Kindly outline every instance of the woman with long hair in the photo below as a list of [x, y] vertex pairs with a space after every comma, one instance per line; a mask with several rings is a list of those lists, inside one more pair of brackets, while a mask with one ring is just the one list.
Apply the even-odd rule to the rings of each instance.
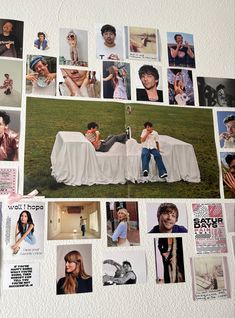
[[59, 279], [58, 283], [57, 284], [57, 294], [66, 294], [81, 293], [92, 292], [92, 277], [85, 272], [82, 255], [79, 251], [73, 250], [66, 254], [64, 258], [65, 264], [65, 277]]
[[20, 213], [20, 215], [16, 225], [15, 234], [15, 244], [11, 247], [13, 251], [13, 254], [17, 254], [20, 248], [20, 245], [22, 241], [24, 241], [32, 245], [35, 244], [36, 240], [34, 234], [34, 225], [31, 214], [29, 211], [25, 210]]
[[123, 68], [119, 69], [117, 66], [113, 65], [108, 68], [109, 74], [107, 77], [103, 78], [103, 81], [107, 81], [111, 80], [112, 85], [114, 90], [113, 94], [113, 98], [116, 99], [123, 99], [127, 100], [128, 99], [127, 94], [126, 82], [127, 72], [125, 68]]
[[119, 222], [117, 227], [112, 236], [112, 241], [117, 243], [117, 246], [129, 246], [130, 244], [127, 238], [128, 226], [129, 219], [129, 215], [128, 211], [124, 208], [120, 208], [117, 213], [117, 217]]

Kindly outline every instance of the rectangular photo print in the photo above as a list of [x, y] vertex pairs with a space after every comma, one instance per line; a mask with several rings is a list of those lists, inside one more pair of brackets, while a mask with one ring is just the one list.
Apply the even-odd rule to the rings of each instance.
[[103, 96], [104, 98], [108, 98], [116, 100], [130, 100], [131, 98], [131, 86], [130, 63], [110, 61], [103, 61]]
[[126, 25], [125, 29], [126, 43], [126, 57], [129, 59], [153, 60], [157, 61], [158, 57], [158, 53], [157, 49], [158, 45], [157, 46], [158, 40], [157, 31], [155, 28], [139, 27], [129, 26], [128, 28]]
[[195, 62], [194, 43], [193, 36], [192, 34], [175, 32], [167, 32], [167, 37], [168, 57], [169, 65], [170, 67], [174, 66], [178, 67], [195, 68]]
[[26, 66], [26, 94], [34, 95], [47, 96], [56, 96], [56, 57], [33, 55], [27, 55]]
[[126, 201], [120, 202], [122, 201], [112, 201], [110, 202], [106, 202], [106, 208], [107, 230], [107, 242], [108, 246], [115, 246], [120, 247], [131, 246], [135, 246], [140, 245], [139, 225], [138, 206], [138, 202]]
[[205, 256], [201, 257], [194, 257], [190, 259], [191, 265], [192, 274], [193, 296], [193, 300], [207, 300], [229, 298], [231, 297], [230, 292], [230, 285], [228, 267], [227, 262], [227, 258], [222, 256]]
[[182, 237], [162, 237], [160, 238], [154, 238], [155, 259], [156, 265], [156, 280], [157, 284], [180, 283], [185, 281], [184, 262]]
[[23, 50], [23, 28], [24, 24], [22, 21], [7, 19], [0, 19], [0, 57], [13, 58], [22, 58]]
[[78, 244], [76, 245], [61, 245], [57, 246], [57, 263], [56, 286], [56, 294], [59, 295], [71, 294], [84, 293], [88, 293], [92, 292], [93, 287], [92, 282], [92, 244]]
[[53, 201], [48, 203], [48, 240], [64, 240], [91, 239], [96, 239], [101, 237], [100, 202], [94, 201]]
[[220, 155], [222, 172], [223, 184], [224, 190], [224, 194], [225, 198], [234, 198], [235, 196], [235, 152], [221, 152]]
[[199, 98], [199, 106], [222, 107], [235, 107], [235, 79], [218, 78], [208, 77], [197, 77], [198, 92]]
[[169, 104], [175, 105], [179, 105], [184, 106], [182, 105], [194, 106], [194, 92], [193, 88], [192, 71], [184, 69], [168, 69], [167, 78], [168, 76], [168, 88], [169, 100]]
[[217, 113], [218, 131], [220, 143], [220, 147], [223, 148], [229, 148], [234, 150], [235, 148], [235, 112], [231, 111], [218, 111]]
[[188, 228], [187, 212], [186, 203], [179, 203], [165, 202], [161, 203], [155, 202], [146, 202], [147, 220], [147, 233], [187, 233], [188, 231], [187, 226]]
[[4, 106], [19, 107], [21, 106], [22, 84], [22, 63], [21, 61], [13, 60], [0, 60], [0, 105]]
[[118, 250], [116, 251], [108, 251], [103, 253], [103, 286], [119, 285], [140, 284], [146, 283], [147, 272], [146, 263], [146, 259], [144, 250], [124, 250], [122, 251]]
[[78, 66], [88, 67], [88, 32], [84, 30], [75, 29], [71, 28], [61, 28], [59, 34], [59, 65], [63, 65]]
[[6, 237], [5, 246], [5, 259], [27, 259], [34, 258], [38, 256], [43, 256], [44, 250], [44, 233], [45, 211], [45, 203], [37, 201], [20, 202], [9, 206], [5, 214]]
[[225, 211], [227, 227], [227, 231], [230, 232], [234, 232], [235, 234], [235, 205], [234, 201], [233, 203], [228, 202], [230, 203], [225, 203]]
[[223, 212], [221, 203], [198, 204], [196, 203], [192, 205], [194, 220], [194, 230], [195, 234], [196, 250], [198, 254], [217, 253], [226, 253], [227, 251], [226, 234], [224, 222]]
[[95, 30], [96, 34], [96, 56], [98, 59], [109, 60], [123, 60], [124, 56], [123, 55], [123, 32], [121, 27], [115, 26], [108, 24], [100, 24], [96, 26]]

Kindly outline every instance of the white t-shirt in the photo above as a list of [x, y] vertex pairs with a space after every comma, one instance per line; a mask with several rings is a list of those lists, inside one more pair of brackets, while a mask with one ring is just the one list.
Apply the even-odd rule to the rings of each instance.
[[[158, 131], [153, 130], [147, 137], [145, 141], [143, 142], [142, 143], [142, 147], [145, 148], [152, 149], [157, 148], [156, 146], [156, 142], [159, 142], [159, 136], [157, 132]], [[148, 130], [144, 129], [141, 134], [141, 138], [143, 138], [147, 131]]]
[[41, 87], [36, 84], [38, 83], [33, 83], [32, 92], [32, 94], [39, 95], [44, 95], [55, 96], [56, 94], [56, 82], [54, 78], [46, 87]]
[[235, 138], [231, 137], [227, 140], [224, 140], [224, 144], [223, 148], [235, 148]]
[[[109, 59], [122, 60], [123, 58], [123, 52], [122, 47], [120, 47], [116, 45], [113, 47], [108, 47], [104, 45], [104, 43], [101, 44], [103, 45], [99, 44], [99, 46], [97, 48], [97, 58], [103, 59], [105, 60]], [[112, 54], [117, 55], [117, 57], [115, 58], [111, 58], [110, 55]]]

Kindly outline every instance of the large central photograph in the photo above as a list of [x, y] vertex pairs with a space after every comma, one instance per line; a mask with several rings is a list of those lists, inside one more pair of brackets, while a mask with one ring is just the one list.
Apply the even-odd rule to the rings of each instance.
[[50, 198], [71, 197], [87, 197], [106, 198], [110, 197], [155, 198], [220, 198], [219, 185], [219, 172], [214, 137], [212, 111], [208, 109], [201, 109], [165, 106], [148, 105], [93, 101], [73, 101], [53, 99], [27, 98], [26, 134], [25, 143], [24, 193], [28, 193], [36, 188], [46, 197]]

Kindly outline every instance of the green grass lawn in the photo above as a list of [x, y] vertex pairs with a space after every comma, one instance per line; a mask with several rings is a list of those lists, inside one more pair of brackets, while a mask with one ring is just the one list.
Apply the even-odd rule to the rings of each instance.
[[[120, 103], [108, 102], [55, 100], [51, 99], [27, 98], [26, 136], [25, 149], [24, 194], [36, 188], [46, 197], [55, 198], [59, 197], [64, 198], [70, 197], [75, 198], [103, 197], [122, 198], [128, 197], [139, 198], [153, 197], [162, 198], [219, 198], [219, 173], [215, 147], [212, 114], [211, 110], [204, 109], [140, 105], [132, 104], [133, 111], [131, 115], [125, 115], [125, 105]], [[55, 138], [58, 131], [77, 131], [86, 132], [87, 122], [96, 121], [100, 127], [101, 136], [105, 139], [110, 133], [115, 134], [123, 133], [125, 125], [130, 125], [132, 129], [132, 137], [138, 140], [145, 121], [151, 121], [159, 134], [168, 135], [192, 144], [195, 150], [201, 175], [201, 183], [195, 184], [186, 182], [137, 184], [129, 183], [121, 185], [68, 186], [56, 182], [51, 175], [51, 166], [50, 157]]]

